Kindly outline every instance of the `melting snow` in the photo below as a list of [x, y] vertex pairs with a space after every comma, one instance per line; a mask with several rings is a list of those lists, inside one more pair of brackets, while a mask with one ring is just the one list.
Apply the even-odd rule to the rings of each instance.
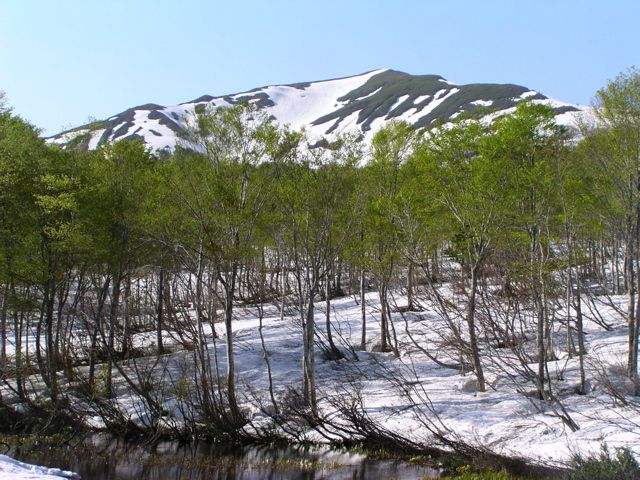
[[522, 93], [519, 98], [521, 99], [525, 99], [536, 95], [539, 93], [536, 91], [527, 91], [523, 93]]
[[404, 95], [400, 96], [393, 105], [389, 108], [388, 112], [390, 113], [391, 112], [400, 105], [406, 101], [409, 97], [408, 93]]
[[372, 77], [386, 70], [376, 70], [363, 75], [334, 80], [312, 83], [303, 90], [297, 88], [285, 86], [273, 86], [265, 88], [259, 91], [266, 93], [275, 105], [266, 109], [266, 113], [275, 117], [279, 123], [290, 125], [294, 130], [310, 124], [315, 120], [336, 110], [337, 99], [362, 86]]
[[106, 130], [107, 129], [100, 129], [93, 132], [90, 140], [88, 144], [88, 148], [89, 150], [93, 150], [97, 148], [98, 147], [98, 143]]
[[380, 86], [379, 88], [369, 94], [366, 95], [361, 97], [356, 98], [355, 101], [359, 101], [370, 97], [376, 94], [383, 89]]
[[493, 100], [484, 100], [480, 99], [471, 102], [470, 101], [471, 105], [476, 105], [480, 106], [485, 107], [491, 106], [493, 104]]
[[0, 455], [0, 477], [3, 480], [51, 480], [65, 478], [80, 479], [80, 476], [72, 472], [65, 471], [55, 468], [50, 468], [33, 465], [17, 461], [12, 458], [5, 455]]

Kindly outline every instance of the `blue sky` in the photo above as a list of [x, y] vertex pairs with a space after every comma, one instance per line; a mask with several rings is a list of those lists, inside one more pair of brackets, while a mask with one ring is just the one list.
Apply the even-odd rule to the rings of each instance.
[[86, 122], [89, 117], [104, 118], [133, 106], [150, 102], [168, 104], [188, 101], [204, 94], [219, 95], [271, 84], [316, 80], [351, 75], [385, 66], [415, 74], [436, 73], [458, 83], [488, 82], [521, 84], [560, 100], [589, 104], [596, 90], [629, 66], [640, 65], [640, 0], [544, 0], [534, 1], [504, 0], [351, 0], [257, 0], [253, 1], [157, 0], [0, 0], [0, 89], [5, 91], [14, 111], [51, 134]]

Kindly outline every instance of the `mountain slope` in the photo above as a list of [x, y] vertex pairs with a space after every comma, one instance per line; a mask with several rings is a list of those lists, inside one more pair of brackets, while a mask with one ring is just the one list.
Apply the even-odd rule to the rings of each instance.
[[179, 132], [184, 128], [186, 120], [194, 114], [196, 107], [203, 106], [218, 107], [231, 105], [243, 101], [254, 103], [281, 124], [289, 124], [293, 129], [306, 128], [312, 142], [326, 137], [329, 141], [341, 132], [359, 131], [367, 141], [387, 122], [393, 120], [404, 120], [420, 128], [428, 127], [437, 120], [449, 121], [464, 113], [477, 113], [490, 119], [498, 115], [512, 111], [517, 103], [525, 99], [550, 105], [555, 109], [559, 123], [571, 125], [584, 108], [550, 99], [538, 92], [519, 85], [503, 84], [479, 84], [457, 85], [437, 75], [414, 75], [387, 69], [381, 69], [354, 76], [322, 81], [263, 87], [240, 93], [215, 97], [207, 95], [186, 103], [170, 106], [147, 104], [132, 108], [104, 120], [63, 132], [49, 139], [52, 143], [65, 144], [74, 139], [86, 148], [93, 149], [102, 143], [128, 138], [141, 138], [154, 150], [171, 150], [177, 145]]

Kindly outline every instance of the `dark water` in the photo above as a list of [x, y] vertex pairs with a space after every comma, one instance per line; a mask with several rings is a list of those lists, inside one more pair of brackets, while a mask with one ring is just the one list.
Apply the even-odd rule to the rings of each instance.
[[151, 446], [116, 440], [108, 437], [95, 436], [80, 440], [76, 439], [67, 443], [13, 446], [7, 454], [22, 461], [78, 472], [84, 480], [245, 480], [321, 480], [366, 480], [391, 479], [414, 480], [437, 477], [439, 472], [422, 465], [415, 465], [408, 462], [375, 459], [324, 449], [304, 449], [255, 447], [232, 449], [201, 442], [181, 446], [176, 442], [163, 442]]

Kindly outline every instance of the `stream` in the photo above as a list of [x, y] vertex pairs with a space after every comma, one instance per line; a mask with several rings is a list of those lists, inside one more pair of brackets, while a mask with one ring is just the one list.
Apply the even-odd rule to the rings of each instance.
[[209, 480], [213, 479], [226, 480], [344, 480], [386, 479], [405, 480], [420, 480], [428, 478], [438, 478], [440, 472], [424, 465], [411, 463], [407, 461], [378, 459], [322, 447], [307, 448], [281, 447], [238, 447], [232, 448], [200, 441], [189, 444], [175, 442], [161, 442], [150, 445], [115, 439], [107, 435], [94, 435], [62, 443], [36, 443], [32, 440], [11, 446], [7, 454], [21, 461], [78, 472], [83, 480]]

